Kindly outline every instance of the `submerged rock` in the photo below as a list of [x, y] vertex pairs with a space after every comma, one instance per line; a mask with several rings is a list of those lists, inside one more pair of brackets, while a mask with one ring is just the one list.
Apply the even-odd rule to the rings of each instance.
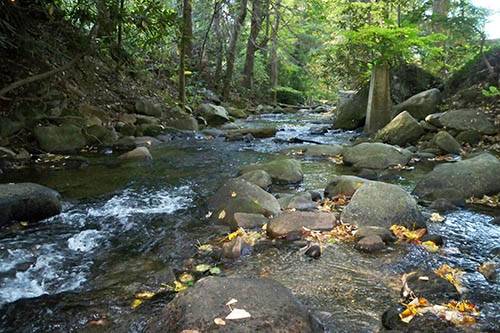
[[401, 103], [397, 105], [393, 108], [394, 114], [398, 114], [402, 112], [402, 111], [406, 111], [410, 114], [415, 118], [419, 120], [423, 119], [428, 115], [436, 112], [437, 106], [441, 100], [441, 92], [437, 89], [433, 88], [419, 93], [413, 96]]
[[300, 162], [296, 160], [292, 159], [279, 159], [269, 162], [265, 163], [261, 163], [243, 166], [240, 170], [240, 173], [245, 173], [251, 171], [258, 170], [262, 170], [267, 172], [271, 176], [274, 183], [283, 184], [293, 184], [301, 182], [303, 179], [303, 173]]
[[6, 226], [13, 222], [34, 222], [42, 220], [61, 213], [61, 198], [59, 193], [51, 189], [44, 186], [32, 183], [18, 183], [16, 184], [0, 184], [0, 226]]
[[209, 209], [212, 213], [212, 219], [223, 223], [235, 229], [238, 229], [238, 223], [234, 218], [235, 213], [243, 213], [260, 214], [269, 217], [278, 215], [281, 211], [279, 203], [275, 197], [258, 186], [241, 179], [231, 179], [220, 187], [214, 195], [209, 199], [208, 204]]
[[346, 147], [343, 153], [344, 163], [348, 165], [352, 165], [357, 168], [378, 169], [385, 169], [397, 165], [406, 165], [412, 156], [410, 151], [393, 146], [381, 143], [361, 143], [352, 147]]
[[151, 154], [147, 148], [145, 147], [138, 147], [130, 151], [119, 156], [118, 158], [122, 160], [152, 160], [153, 158]]
[[486, 194], [495, 194], [500, 192], [500, 161], [494, 156], [488, 153], [484, 153], [476, 157], [453, 163], [447, 163], [436, 166], [432, 171], [421, 179], [417, 184], [413, 193], [423, 200], [427, 200], [431, 201], [442, 198], [454, 201], [466, 199], [472, 196], [481, 197]]
[[341, 219], [343, 223], [354, 224], [360, 226], [376, 226], [388, 229], [393, 225], [401, 225], [413, 229], [426, 227], [424, 219], [417, 206], [415, 199], [408, 193], [398, 186], [376, 181], [370, 181], [355, 192], [350, 201], [341, 214]]
[[[230, 278], [224, 277], [207, 277], [196, 282], [195, 286], [182, 293], [179, 293], [173, 301], [169, 303], [161, 313], [150, 320], [146, 332], [179, 332], [186, 330], [205, 332], [217, 331], [222, 332], [288, 332], [305, 333], [313, 331], [313, 321], [308, 312], [298, 301], [288, 289], [273, 280], [255, 277], [248, 278], [234, 277]], [[233, 298], [238, 302], [231, 307], [245, 310], [250, 314], [249, 318], [234, 320], [224, 318], [232, 311], [225, 304]], [[220, 318], [225, 320], [225, 325], [219, 326], [214, 323], [214, 318]]]
[[321, 212], [306, 212], [296, 211], [294, 212], [285, 212], [279, 216], [274, 218], [268, 223], [267, 230], [267, 234], [272, 238], [280, 238], [285, 237], [289, 234], [301, 232], [303, 227], [313, 230], [331, 230], [337, 224], [338, 220], [337, 216], [333, 213]]
[[402, 146], [409, 143], [413, 143], [417, 141], [424, 133], [424, 129], [420, 125], [407, 111], [403, 111], [403, 112], [399, 114], [388, 124], [377, 133], [375, 139], [391, 144]]
[[33, 133], [39, 144], [42, 149], [47, 152], [51, 152], [68, 153], [75, 152], [83, 148], [88, 143], [80, 127], [66, 124], [59, 126], [52, 126], [36, 127]]

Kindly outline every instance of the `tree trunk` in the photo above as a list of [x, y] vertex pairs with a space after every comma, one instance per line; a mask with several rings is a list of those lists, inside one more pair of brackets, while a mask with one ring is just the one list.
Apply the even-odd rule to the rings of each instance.
[[277, 94], [276, 90], [278, 86], [278, 60], [277, 56], [278, 42], [278, 34], [280, 22], [280, 16], [279, 7], [281, 3], [281, 0], [277, 0], [275, 4], [274, 13], [274, 21], [271, 30], [271, 40], [270, 63], [270, 72], [271, 94], [271, 101], [273, 105], [277, 105]]
[[262, 0], [252, 0], [252, 12], [250, 33], [247, 44], [245, 63], [243, 73], [243, 86], [248, 89], [251, 89], [253, 85], [253, 76], [255, 57], [255, 53], [257, 49], [257, 38], [261, 29], [262, 23]]
[[434, 32], [439, 33], [443, 32], [443, 23], [446, 19], [448, 15], [450, 2], [449, 0], [433, 0], [432, 9], [432, 18], [433, 22], [432, 23]]
[[247, 7], [248, 0], [241, 0], [240, 5], [240, 10], [239, 14], [234, 23], [233, 29], [227, 54], [226, 65], [226, 71], [223, 84], [223, 97], [226, 101], [229, 99], [230, 95], [231, 86], [234, 69], [237, 43], [239, 38], [240, 33], [246, 17]]
[[216, 42], [215, 53], [216, 60], [215, 69], [215, 85], [216, 89], [220, 94], [220, 89], [221, 85], [220, 83], [222, 76], [223, 52], [223, 36], [221, 28], [221, 11], [219, 10], [214, 18], [214, 25], [215, 39], [216, 37], [215, 44]]
[[392, 104], [390, 90], [390, 73], [388, 64], [384, 64], [373, 66], [369, 94], [365, 127], [365, 131], [368, 133], [373, 133], [382, 128], [390, 122], [392, 114]]
[[182, 7], [182, 19], [180, 28], [181, 32], [181, 36], [179, 46], [179, 51], [180, 55], [179, 60], [179, 80], [178, 84], [179, 102], [182, 109], [184, 110], [186, 102], [186, 88], [185, 65], [187, 53], [189, 49], [188, 45], [190, 44], [191, 34], [192, 32], [188, 29], [191, 29], [191, 7], [190, 0], [183, 0]]
[[184, 46], [185, 57], [188, 59], [188, 62], [191, 62], [193, 49], [192, 42], [193, 35], [192, 18], [192, 7], [191, 0], [183, 0], [183, 19], [184, 31], [186, 38]]

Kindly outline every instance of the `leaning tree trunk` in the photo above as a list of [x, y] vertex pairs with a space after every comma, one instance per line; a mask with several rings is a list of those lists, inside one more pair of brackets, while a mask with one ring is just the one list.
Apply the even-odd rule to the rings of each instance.
[[373, 133], [382, 128], [390, 122], [392, 114], [392, 105], [390, 89], [390, 73], [388, 63], [374, 66], [371, 77], [369, 94], [365, 127], [365, 131], [368, 133]]
[[215, 51], [216, 62], [215, 67], [215, 77], [214, 81], [216, 89], [220, 94], [220, 81], [222, 77], [222, 73], [223, 69], [222, 70], [223, 60], [223, 37], [221, 25], [221, 19], [222, 19], [220, 10], [218, 10], [214, 19], [214, 25], [215, 39], [216, 37], [215, 44], [216, 42]]
[[240, 7], [240, 11], [238, 16], [234, 24], [229, 46], [227, 54], [226, 65], [226, 71], [223, 84], [223, 97], [226, 101], [229, 99], [234, 69], [236, 54], [236, 48], [240, 33], [246, 17], [247, 7], [248, 0], [241, 0]]
[[270, 72], [271, 94], [271, 101], [273, 105], [277, 105], [277, 98], [278, 76], [278, 59], [277, 55], [278, 43], [278, 34], [280, 22], [280, 16], [279, 7], [281, 3], [281, 0], [277, 0], [275, 4], [274, 17], [274, 22], [272, 27], [271, 36], [270, 66]]
[[253, 85], [253, 77], [255, 57], [255, 53], [257, 49], [257, 38], [261, 29], [262, 23], [262, 0], [252, 0], [252, 9], [251, 26], [250, 33], [247, 44], [245, 63], [243, 73], [243, 86], [248, 89], [251, 89]]

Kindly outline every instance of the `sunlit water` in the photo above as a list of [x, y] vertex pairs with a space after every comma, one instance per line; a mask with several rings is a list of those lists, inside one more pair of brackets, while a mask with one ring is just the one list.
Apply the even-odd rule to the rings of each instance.
[[[247, 127], [276, 125], [279, 130], [275, 138], [243, 142], [225, 142], [220, 139], [207, 140], [200, 136], [182, 136], [151, 150], [155, 160], [148, 164], [119, 164], [114, 157], [89, 157], [90, 165], [86, 168], [70, 170], [25, 170], [5, 177], [1, 181], [32, 181], [47, 185], [61, 192], [66, 200], [62, 214], [33, 226], [2, 231], [0, 237], [0, 331], [25, 332], [72, 331], [86, 326], [89, 321], [105, 317], [110, 321], [110, 331], [140, 331], [142, 319], [161, 308], [168, 299], [161, 299], [135, 311], [130, 310], [130, 302], [137, 291], [157, 288], [174, 271], [182, 270], [187, 260], [196, 253], [195, 245], [225, 232], [225, 228], [205, 222], [206, 200], [224, 180], [235, 175], [240, 165], [273, 158], [275, 153], [293, 146], [285, 142], [293, 138], [324, 143], [348, 144], [358, 133], [329, 130], [323, 134], [316, 134], [319, 127], [331, 124], [331, 114], [301, 114], [265, 115], [237, 121], [235, 125]], [[464, 209], [447, 214], [445, 223], [429, 225], [431, 230], [446, 237], [446, 244], [441, 254], [431, 254], [416, 246], [394, 246], [382, 254], [368, 255], [356, 251], [351, 244], [337, 244], [327, 247], [319, 261], [304, 257], [293, 245], [281, 244], [263, 247], [233, 263], [225, 262], [222, 274], [271, 277], [290, 288], [309, 309], [320, 318], [331, 332], [374, 332], [380, 325], [380, 314], [398, 299], [400, 275], [416, 268], [435, 268], [446, 262], [466, 271], [465, 285], [469, 290], [468, 296], [481, 307], [485, 326], [498, 330], [500, 293], [498, 284], [489, 283], [477, 271], [477, 266], [487, 260], [494, 260], [500, 245], [500, 230], [489, 223], [491, 215]], [[350, 169], [325, 160], [303, 160], [304, 182], [297, 188], [279, 188], [279, 191], [322, 190], [335, 175], [354, 173]], [[389, 180], [411, 191], [416, 181], [429, 171], [428, 167], [410, 171], [395, 172]]]

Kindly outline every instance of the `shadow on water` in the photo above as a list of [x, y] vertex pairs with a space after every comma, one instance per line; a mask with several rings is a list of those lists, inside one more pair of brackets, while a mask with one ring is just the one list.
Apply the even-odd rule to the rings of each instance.
[[[295, 137], [326, 143], [347, 144], [357, 133], [330, 130], [320, 135], [311, 129], [331, 123], [330, 114], [294, 114], [290, 115], [264, 115], [237, 122], [238, 126], [253, 127], [275, 125], [279, 130], [277, 136], [280, 140], [266, 139], [249, 142], [225, 142], [219, 139], [207, 140], [188, 135], [152, 149], [154, 160], [150, 163], [120, 164], [115, 157], [89, 157], [89, 166], [81, 169], [51, 170], [22, 170], [4, 177], [1, 182], [31, 181], [46, 185], [60, 191], [66, 200], [62, 214], [33, 226], [0, 231], [0, 332], [22, 332], [75, 331], [88, 326], [91, 321], [106, 320], [110, 331], [141, 331], [143, 319], [159, 311], [173, 296], [167, 292], [136, 310], [129, 308], [135, 292], [157, 289], [160, 284], [171, 280], [174, 272], [178, 272], [196, 252], [196, 244], [225, 233], [227, 229], [205, 222], [206, 200], [226, 178], [235, 176], [240, 165], [272, 159], [275, 153], [289, 147], [287, 139]], [[471, 291], [470, 298], [481, 307], [485, 322], [498, 326], [500, 295], [498, 284], [490, 284], [476, 270], [479, 263], [493, 259], [500, 240], [500, 231], [489, 223], [490, 216], [467, 208], [446, 215], [447, 219], [443, 224], [431, 224], [431, 229], [446, 238], [446, 245], [442, 254], [430, 254], [415, 246], [395, 246], [379, 256], [359, 253], [349, 244], [335, 244], [326, 248], [320, 260], [310, 260], [291, 245], [268, 246], [223, 267], [223, 275], [269, 276], [290, 288], [298, 298], [320, 317], [332, 332], [371, 332], [379, 327], [381, 313], [398, 298], [400, 274], [417, 267], [437, 268], [441, 263], [448, 263], [466, 270], [466, 285]], [[326, 160], [304, 160], [305, 178], [299, 189], [323, 190], [330, 179], [339, 174], [353, 174], [353, 170]], [[427, 166], [411, 171], [394, 172], [388, 179], [410, 191], [418, 179], [431, 169]]]

